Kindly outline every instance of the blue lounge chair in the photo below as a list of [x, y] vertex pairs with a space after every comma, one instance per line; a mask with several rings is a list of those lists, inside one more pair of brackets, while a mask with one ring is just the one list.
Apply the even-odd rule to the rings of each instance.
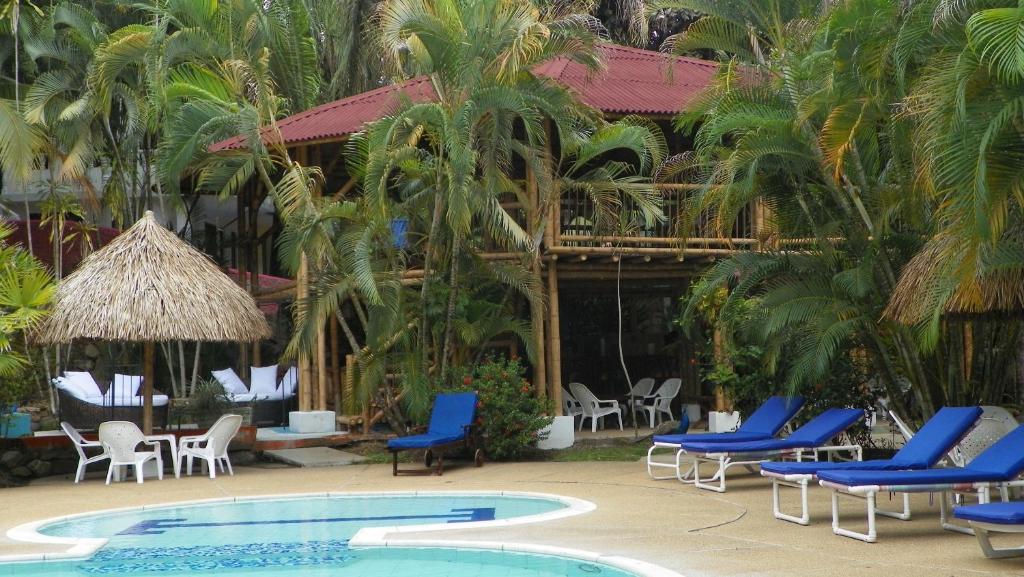
[[[976, 457], [964, 467], [957, 467], [902, 471], [859, 471], [851, 470], [823, 471], [818, 474], [820, 485], [832, 489], [833, 530], [836, 534], [871, 542], [878, 540], [875, 525], [875, 496], [881, 492], [940, 492], [940, 521], [946, 530], [970, 533], [969, 529], [949, 523], [947, 519], [947, 495], [951, 492], [966, 492], [977, 491], [980, 503], [989, 501], [989, 490], [994, 487], [1005, 491], [1005, 487], [1024, 471], [1024, 426], [1018, 426]], [[838, 497], [843, 494], [867, 498], [868, 533], [861, 533], [839, 527]]]
[[[982, 413], [981, 407], [943, 407], [891, 458], [865, 461], [826, 462], [769, 462], [762, 465], [761, 474], [772, 479], [773, 510], [775, 518], [805, 525], [809, 524], [808, 499], [808, 485], [821, 471], [840, 470], [904, 470], [925, 469], [935, 466], [975, 424]], [[801, 492], [802, 513], [800, 517], [781, 513], [779, 493], [781, 486], [799, 488]], [[904, 493], [903, 513], [878, 510], [878, 514], [905, 520], [910, 520], [909, 495]]]
[[[749, 468], [771, 458], [794, 458], [798, 461], [802, 460], [805, 453], [812, 453], [816, 461], [821, 452], [850, 451], [855, 453], [860, 461], [861, 447], [853, 444], [833, 446], [825, 444], [866, 416], [863, 409], [833, 408], [825, 411], [802, 426], [784, 439], [769, 439], [753, 441], [721, 442], [683, 442], [682, 447], [693, 460], [693, 483], [700, 488], [722, 492], [726, 491], [726, 472], [728, 468], [739, 465]], [[709, 480], [719, 480], [717, 485], [703, 483], [700, 478], [699, 465], [703, 462], [718, 463], [717, 471]]]
[[997, 549], [993, 547], [989, 536], [989, 532], [1004, 533], [1017, 533], [1024, 532], [1024, 502], [998, 502], [958, 507], [954, 508], [954, 517], [968, 521], [974, 531], [984, 555], [989, 558], [1007, 558], [1024, 556], [1024, 547], [1006, 548]]
[[[432, 472], [438, 475], [443, 475], [444, 457], [443, 451], [454, 446], [463, 446], [474, 451], [474, 462], [479, 468], [483, 463], [483, 452], [478, 446], [473, 430], [478, 395], [474, 392], [467, 393], [444, 393], [436, 396], [427, 432], [423, 434], [397, 438], [388, 441], [387, 446], [393, 457], [393, 475], [398, 476], [398, 453], [407, 450], [425, 450], [424, 462], [427, 468], [422, 470], [400, 471], [404, 474], [428, 474]], [[436, 456], [436, 467], [431, 468]]]
[[[686, 452], [682, 448], [683, 442], [725, 442], [762, 440], [774, 437], [796, 414], [804, 404], [804, 398], [800, 396], [787, 397], [781, 396], [773, 396], [767, 400], [753, 413], [747, 418], [735, 432], [706, 434], [685, 434], [655, 435], [647, 456], [647, 470], [650, 477], [657, 480], [676, 478], [686, 483], [693, 470], [682, 473], [682, 458]], [[652, 458], [656, 451], [667, 449], [675, 452], [675, 462], [658, 461]], [[666, 476], [655, 476], [652, 468], [674, 468], [674, 475]]]

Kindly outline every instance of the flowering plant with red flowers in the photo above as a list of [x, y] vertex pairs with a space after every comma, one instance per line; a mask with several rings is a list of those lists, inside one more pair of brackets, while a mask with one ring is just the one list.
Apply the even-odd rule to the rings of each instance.
[[469, 372], [449, 381], [456, 384], [445, 388], [460, 391], [476, 391], [478, 395], [477, 424], [481, 429], [485, 451], [489, 460], [514, 460], [522, 456], [527, 449], [534, 446], [540, 438], [538, 431], [551, 423], [551, 417], [544, 415], [548, 412], [546, 403], [536, 397], [532, 386], [524, 377], [525, 367], [519, 358], [490, 357]]

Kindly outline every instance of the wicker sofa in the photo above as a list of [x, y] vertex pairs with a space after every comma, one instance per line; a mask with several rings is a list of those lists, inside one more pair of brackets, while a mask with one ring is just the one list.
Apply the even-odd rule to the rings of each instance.
[[[253, 385], [246, 386], [231, 368], [213, 371], [213, 377], [224, 387], [226, 396], [238, 407], [252, 406], [252, 424], [259, 426], [273, 426], [287, 424], [288, 412], [295, 409], [297, 402], [295, 391], [296, 370], [293, 366], [286, 370], [279, 383], [277, 377], [277, 365], [266, 367], [251, 367]], [[263, 387], [258, 389], [255, 385], [262, 379]]]
[[[61, 421], [66, 421], [79, 430], [97, 429], [100, 423], [113, 420], [130, 421], [142, 426], [143, 410], [142, 398], [121, 399], [116, 404], [110, 396], [97, 397], [93, 396], [84, 396], [64, 386], [59, 380], [56, 384], [59, 417]], [[166, 428], [168, 421], [169, 402], [167, 396], [154, 391], [153, 422], [154, 428]], [[106, 394], [106, 387], [101, 391]]]

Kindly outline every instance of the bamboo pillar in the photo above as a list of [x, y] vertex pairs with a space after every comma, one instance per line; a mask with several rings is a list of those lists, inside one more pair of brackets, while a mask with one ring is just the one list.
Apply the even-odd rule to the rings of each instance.
[[560, 414], [562, 400], [561, 375], [561, 354], [558, 281], [556, 261], [551, 261], [548, 266], [549, 327], [550, 373], [550, 398], [553, 402], [555, 414]]
[[331, 316], [329, 321], [330, 331], [331, 384], [333, 395], [333, 408], [337, 415], [344, 414], [342, 407], [342, 383], [341, 368], [339, 354], [339, 326], [336, 318]]
[[[308, 352], [300, 351], [298, 359], [299, 371], [299, 411], [308, 411], [312, 409], [311, 391], [312, 387], [312, 369], [311, 362]], [[308, 263], [305, 255], [302, 255], [300, 267], [297, 276], [297, 300], [301, 303], [300, 306], [305, 308], [305, 300], [308, 296], [307, 275], [308, 277]], [[304, 316], [305, 312], [300, 310], [300, 316]]]
[[143, 434], [150, 435], [153, 431], [153, 383], [155, 376], [155, 344], [151, 341], [146, 341], [143, 346], [144, 350], [143, 359], [143, 395], [144, 399], [143, 404]]
[[[237, 259], [236, 268], [239, 281], [244, 289], [251, 294], [249, 278], [247, 273], [249, 268], [249, 252], [247, 248], [249, 243], [247, 210], [248, 210], [247, 196], [250, 185], [240, 187], [237, 199], [237, 214], [236, 219], [237, 237]], [[243, 381], [248, 381], [250, 376], [249, 353], [249, 343], [239, 343], [239, 369], [238, 373]]]
[[320, 323], [317, 334], [317, 381], [318, 385], [317, 400], [317, 409], [321, 411], [327, 410], [327, 384], [328, 380], [326, 342], [324, 323]]
[[[249, 293], [254, 296], [259, 293], [260, 285], [259, 277], [261, 270], [260, 246], [258, 242], [259, 236], [259, 208], [265, 195], [262, 184], [257, 183], [250, 204], [249, 240], [248, 245], [250, 279]], [[261, 341], [257, 340], [251, 344], [251, 364], [258, 367], [262, 366], [261, 351]]]
[[354, 386], [355, 388], [355, 369], [356, 359], [354, 354], [350, 354], [345, 356], [345, 363], [344, 380], [342, 397], [343, 399], [344, 413], [350, 415], [355, 414], [356, 408]]
[[[724, 337], [719, 327], [715, 326], [713, 330], [713, 354], [716, 364], [727, 363], [724, 347]], [[715, 411], [722, 412], [727, 410], [728, 403], [725, 394], [724, 390], [721, 385], [716, 385], [714, 392], [715, 400]]]
[[[546, 357], [544, 322], [543, 297], [530, 298], [531, 326], [535, 343], [535, 357], [533, 361], [534, 368], [533, 373], [535, 394], [540, 398], [544, 398], [546, 394]], [[536, 222], [540, 217], [539, 194], [537, 182], [532, 170], [527, 170], [527, 188], [529, 201], [528, 212], [528, 222]], [[531, 265], [531, 275], [540, 282], [541, 278], [540, 257], [542, 247], [537, 246], [535, 250]], [[546, 232], [547, 223], [543, 223]], [[539, 288], [543, 294], [543, 287]], [[538, 222], [538, 226], [542, 224]]]

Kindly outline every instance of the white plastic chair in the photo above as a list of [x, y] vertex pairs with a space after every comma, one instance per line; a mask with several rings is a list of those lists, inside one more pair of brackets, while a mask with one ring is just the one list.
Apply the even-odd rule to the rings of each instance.
[[228, 454], [228, 447], [232, 439], [238, 432], [243, 418], [239, 415], [223, 415], [210, 428], [204, 435], [181, 437], [179, 441], [179, 464], [182, 457], [187, 457], [186, 471], [188, 475], [192, 475], [193, 458], [199, 458], [204, 460], [204, 465], [209, 467], [209, 475], [212, 480], [216, 477], [216, 469], [218, 465], [223, 473], [226, 465], [228, 473], [233, 476], [233, 471]]
[[643, 410], [643, 399], [651, 394], [655, 384], [655, 379], [650, 377], [645, 377], [638, 380], [631, 388], [629, 392], [629, 396], [627, 402], [627, 407], [631, 402], [638, 412]]
[[580, 403], [582, 411], [582, 417], [580, 421], [579, 430], [582, 430], [583, 422], [586, 418], [591, 418], [592, 432], [596, 432], [598, 425], [598, 419], [602, 419], [606, 416], [614, 414], [618, 417], [619, 427], [623, 431], [622, 411], [617, 400], [603, 400], [599, 399], [584, 385], [580, 383], [570, 383], [569, 386], [571, 392]]
[[[79, 483], [84, 477], [85, 470], [88, 464], [106, 459], [110, 459], [110, 454], [99, 441], [89, 441], [83, 438], [79, 432], [69, 422], [63, 421], [59, 424], [65, 433], [70, 438], [75, 449], [79, 456], [79, 462], [77, 468], [74, 483]], [[102, 452], [91, 457], [88, 457], [85, 451], [86, 448], [101, 448]]]
[[562, 387], [562, 406], [564, 415], [574, 417], [584, 414], [580, 403], [569, 391]]
[[955, 466], [962, 467], [971, 461], [979, 454], [1018, 426], [1019, 424], [1012, 414], [1004, 408], [997, 406], [982, 406], [982, 414], [974, 428], [950, 451], [949, 455]]
[[[137, 483], [144, 483], [143, 464], [150, 459], [156, 459], [157, 474], [159, 479], [163, 480], [163, 465], [159, 443], [147, 441], [141, 430], [135, 423], [127, 421], [109, 421], [100, 424], [98, 431], [99, 441], [110, 455], [111, 460], [105, 483], [109, 485], [117, 467], [122, 466], [129, 466], [133, 467]], [[149, 450], [136, 450], [139, 444], [152, 448]]]
[[663, 382], [663, 383], [654, 394], [650, 395], [643, 399], [641, 408], [646, 411], [648, 423], [653, 427], [660, 422], [660, 414], [667, 414], [670, 421], [674, 418], [671, 408], [671, 403], [679, 393], [681, 388], [681, 378], [670, 378]]

